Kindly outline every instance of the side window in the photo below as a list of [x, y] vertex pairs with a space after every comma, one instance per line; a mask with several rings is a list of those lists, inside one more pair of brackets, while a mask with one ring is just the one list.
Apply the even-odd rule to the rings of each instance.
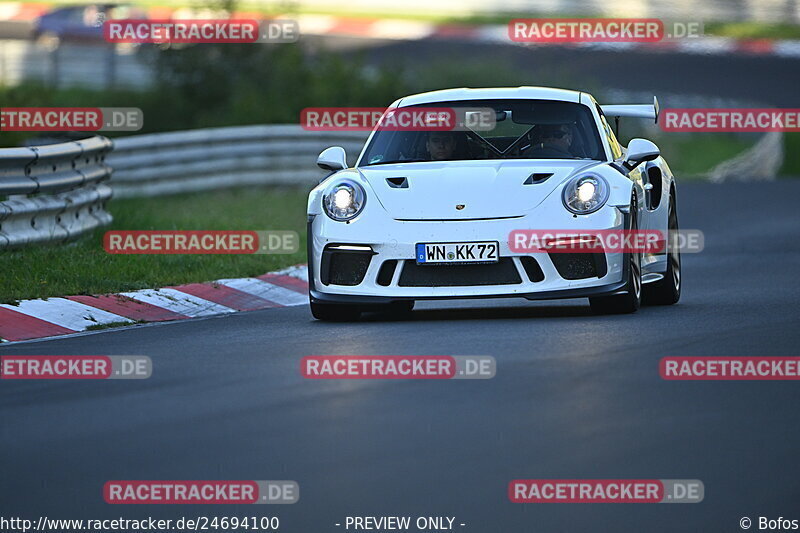
[[614, 159], [622, 158], [622, 148], [607, 121], [606, 118], [599, 105], [598, 104], [597, 108], [605, 134], [612, 152]]

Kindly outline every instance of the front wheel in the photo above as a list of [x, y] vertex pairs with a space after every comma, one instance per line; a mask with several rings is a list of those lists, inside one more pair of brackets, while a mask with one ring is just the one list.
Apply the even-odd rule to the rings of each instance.
[[[597, 314], [623, 314], [636, 312], [640, 308], [642, 295], [641, 266], [641, 252], [623, 254], [627, 263], [628, 280], [623, 293], [610, 296], [594, 297], [589, 298], [591, 310]], [[638, 230], [638, 213], [636, 197], [634, 192], [631, 202], [630, 211], [631, 220], [629, 229], [633, 231]]]
[[362, 310], [357, 305], [338, 304], [328, 304], [311, 301], [310, 306], [311, 312], [314, 318], [318, 320], [340, 322], [354, 321], [359, 319]]

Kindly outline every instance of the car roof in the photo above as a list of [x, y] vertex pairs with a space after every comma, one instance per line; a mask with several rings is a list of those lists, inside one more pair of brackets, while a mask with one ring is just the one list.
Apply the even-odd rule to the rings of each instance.
[[50, 11], [44, 14], [44, 16], [54, 13], [59, 13], [83, 10], [88, 7], [106, 8], [115, 7], [128, 7], [132, 5], [129, 2], [97, 2], [81, 4], [67, 5], [60, 5], [56, 6]]
[[441, 102], [468, 100], [513, 99], [538, 99], [564, 101], [580, 103], [582, 93], [578, 91], [546, 87], [523, 86], [521, 87], [495, 88], [458, 88], [434, 91], [407, 96], [397, 101], [394, 106], [401, 107]]

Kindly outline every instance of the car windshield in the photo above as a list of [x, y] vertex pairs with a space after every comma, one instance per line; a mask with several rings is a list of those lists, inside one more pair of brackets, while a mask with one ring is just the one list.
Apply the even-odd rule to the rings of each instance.
[[496, 122], [490, 130], [480, 131], [463, 128], [458, 131], [413, 131], [393, 129], [378, 129], [373, 136], [361, 160], [361, 166], [406, 162], [507, 159], [582, 159], [605, 160], [605, 155], [593, 117], [588, 107], [578, 103], [548, 100], [476, 100], [434, 103], [410, 107], [414, 109], [435, 108], [451, 108], [490, 109], [494, 111]]

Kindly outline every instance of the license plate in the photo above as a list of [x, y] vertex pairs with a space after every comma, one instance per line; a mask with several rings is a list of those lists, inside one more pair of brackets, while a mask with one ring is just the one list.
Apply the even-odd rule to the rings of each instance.
[[444, 243], [416, 243], [416, 262], [421, 265], [471, 263], [493, 263], [499, 261], [499, 243], [495, 241], [482, 242]]

